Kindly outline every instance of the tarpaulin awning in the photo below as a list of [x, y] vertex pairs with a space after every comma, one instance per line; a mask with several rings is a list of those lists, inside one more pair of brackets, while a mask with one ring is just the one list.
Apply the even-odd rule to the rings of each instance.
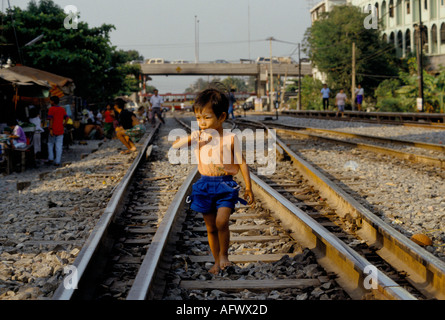
[[61, 88], [69, 86], [73, 83], [73, 80], [69, 78], [61, 76], [41, 70], [25, 66], [16, 66], [9, 68], [9, 69], [17, 73], [31, 78], [37, 80], [41, 80], [46, 81], [52, 86], [56, 85]]
[[59, 96], [60, 98], [66, 95], [73, 95], [75, 87], [73, 80], [69, 78], [61, 76], [45, 71], [25, 66], [15, 66], [8, 69], [22, 76], [25, 76], [39, 82], [43, 81], [49, 83], [51, 90], [51, 94]]
[[51, 85], [47, 82], [42, 80], [34, 79], [25, 75], [16, 72], [10, 69], [13, 69], [11, 68], [8, 68], [4, 69], [0, 69], [0, 78], [8, 82], [21, 86], [29, 86], [36, 85], [48, 88], [51, 88]]

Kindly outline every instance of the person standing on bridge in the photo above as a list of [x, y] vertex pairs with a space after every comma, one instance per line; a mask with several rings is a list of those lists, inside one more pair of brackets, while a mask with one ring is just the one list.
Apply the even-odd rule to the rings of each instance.
[[154, 127], [156, 122], [155, 118], [155, 114], [157, 116], [160, 121], [164, 124], [165, 124], [165, 122], [162, 116], [162, 111], [161, 109], [164, 102], [162, 97], [158, 95], [158, 90], [156, 89], [154, 90], [154, 94], [150, 99], [150, 103], [152, 107], [151, 122], [153, 127]]
[[[254, 196], [251, 189], [251, 183], [249, 169], [243, 156], [237, 136], [229, 130], [223, 130], [223, 122], [227, 119], [229, 103], [227, 96], [219, 90], [211, 88], [205, 90], [198, 94], [193, 109], [200, 129], [192, 132], [190, 136], [186, 136], [178, 139], [173, 143], [172, 147], [178, 149], [191, 144], [198, 160], [198, 167], [201, 177], [192, 187], [191, 202], [191, 209], [203, 214], [207, 230], [209, 245], [216, 264], [208, 272], [215, 274], [231, 265], [228, 256], [228, 250], [230, 241], [229, 218], [238, 202], [251, 205], [254, 203]], [[241, 171], [246, 187], [244, 195], [248, 202], [238, 196], [240, 187], [232, 177]]]

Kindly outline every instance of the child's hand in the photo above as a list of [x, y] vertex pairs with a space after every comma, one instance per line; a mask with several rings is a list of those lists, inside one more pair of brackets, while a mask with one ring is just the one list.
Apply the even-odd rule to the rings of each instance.
[[254, 202], [255, 201], [253, 192], [249, 189], [246, 189], [244, 195], [244, 197], [247, 201], [249, 205], [252, 205]]
[[200, 133], [199, 138], [200, 141], [206, 142], [210, 142], [212, 139], [212, 135], [207, 132], [204, 130], [203, 129]]
[[204, 146], [212, 141], [212, 135], [209, 134], [203, 131], [200, 132], [199, 141], [199, 148], [203, 147]]

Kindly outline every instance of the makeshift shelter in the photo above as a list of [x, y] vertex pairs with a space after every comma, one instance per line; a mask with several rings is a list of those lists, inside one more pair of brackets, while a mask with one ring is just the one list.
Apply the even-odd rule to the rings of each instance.
[[[73, 95], [75, 87], [73, 80], [69, 78], [61, 76], [41, 70], [24, 66], [15, 66], [10, 68], [0, 69], [0, 110], [0, 123], [6, 119], [12, 116], [11, 111], [17, 119], [26, 118], [28, 111], [27, 106], [32, 104], [37, 106], [44, 107], [48, 105], [48, 97], [55, 95], [61, 98]], [[46, 110], [41, 110], [45, 113]], [[46, 117], [46, 114], [41, 115]]]
[[[15, 72], [9, 68], [0, 69], [0, 123], [6, 123], [8, 120], [26, 118], [26, 110], [23, 108], [18, 108], [19, 106], [20, 97], [28, 97], [31, 99], [37, 99], [37, 101], [41, 98], [46, 98], [49, 94], [51, 87], [46, 81], [37, 80]], [[36, 103], [32, 101], [29, 103]]]
[[46, 81], [51, 87], [50, 93], [59, 97], [60, 98], [64, 96], [69, 96], [74, 94], [75, 85], [72, 79], [37, 69], [25, 66], [15, 66], [8, 69], [20, 75], [26, 76], [37, 81]]
[[38, 86], [50, 88], [51, 86], [45, 81], [40, 80], [32, 78], [12, 70], [12, 68], [7, 68], [5, 69], [0, 69], [0, 78], [15, 85], [20, 86], [27, 86], [38, 85]]

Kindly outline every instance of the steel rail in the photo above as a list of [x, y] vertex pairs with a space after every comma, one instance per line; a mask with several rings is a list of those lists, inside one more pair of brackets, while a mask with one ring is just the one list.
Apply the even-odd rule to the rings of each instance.
[[[407, 280], [417, 289], [429, 298], [445, 300], [445, 263], [394, 229], [366, 208], [351, 196], [306, 161], [299, 157], [284, 143], [277, 138], [277, 144], [288, 154], [291, 159], [293, 164], [312, 186], [317, 189], [320, 193], [333, 208], [337, 209], [337, 213], [341, 215], [345, 215], [349, 213], [355, 221], [359, 229], [356, 233], [371, 247], [375, 248], [377, 253], [398, 271], [403, 271], [407, 273]], [[258, 126], [267, 127], [259, 122], [251, 121]]]
[[[163, 266], [168, 266], [172, 256], [168, 253], [179, 237], [177, 233], [180, 232], [181, 225], [184, 221], [185, 215], [178, 214], [184, 209], [187, 194], [191, 192], [192, 185], [199, 177], [199, 172], [196, 166], [183, 183], [169, 206], [146, 254], [137, 275], [126, 299], [129, 300], [143, 300], [158, 299], [162, 298], [162, 294], [165, 287], [165, 282], [164, 275], [168, 270]], [[191, 127], [179, 118], [175, 117], [175, 120], [189, 131], [191, 131]]]
[[[159, 122], [152, 132], [147, 136], [139, 153], [125, 175], [115, 189], [109, 202], [103, 213], [75, 260], [72, 266], [72, 273], [66, 276], [53, 295], [52, 300], [67, 300], [82, 299], [87, 300], [92, 297], [89, 289], [103, 268], [103, 264], [102, 257], [111, 250], [111, 244], [107, 241], [108, 227], [121, 209], [129, 188], [131, 181], [137, 170], [144, 160], [145, 153], [148, 147], [152, 142], [159, 128], [160, 124]], [[68, 278], [69, 275], [73, 281], [67, 284], [65, 282]]]
[[295, 135], [300, 135], [312, 138], [317, 139], [323, 140], [335, 143], [353, 147], [359, 149], [392, 156], [397, 157], [397, 158], [414, 162], [428, 164], [428, 165], [437, 166], [441, 168], [445, 168], [445, 160], [440, 159], [432, 157], [405, 152], [384, 147], [354, 142], [346, 141], [339, 139], [326, 137], [321, 135], [294, 131], [295, 130], [281, 129], [276, 129], [279, 131]]
[[[327, 141], [353, 147], [359, 149], [393, 156], [404, 160], [436, 166], [441, 168], [445, 168], [445, 160], [432, 157], [405, 152], [389, 148], [362, 143], [346, 141], [339, 139], [327, 137], [311, 133], [295, 131], [294, 126], [280, 125], [277, 126], [290, 127], [293, 129], [277, 129], [278, 133], [280, 131], [290, 134], [303, 136]], [[433, 144], [423, 144], [423, 147], [441, 151], [445, 151], [445, 146]], [[299, 128], [305, 129], [305, 131], [313, 131], [317, 130], [321, 132], [326, 132], [331, 133], [330, 130], [306, 128], [304, 127], [296, 127]], [[341, 133], [341, 134], [360, 137], [360, 136], [384, 140], [385, 138], [352, 134], [346, 133]], [[250, 121], [260, 127], [266, 124], [257, 121]], [[239, 121], [248, 123], [250, 120], [240, 119]], [[402, 144], [404, 140], [397, 140]], [[337, 133], [336, 131], [332, 131], [333, 133]]]
[[275, 215], [285, 226], [293, 231], [292, 235], [295, 239], [315, 253], [319, 262], [327, 271], [334, 272], [338, 275], [337, 281], [353, 299], [369, 299], [370, 293], [374, 299], [403, 300], [418, 300], [383, 273], [376, 268], [372, 269], [373, 273], [370, 275], [372, 264], [322, 226], [311, 217], [255, 175], [251, 174], [253, 191], [258, 198], [263, 198], [266, 205], [270, 209], [272, 215]]
[[[384, 124], [399, 125], [419, 127], [423, 127], [433, 129], [445, 129], [444, 122], [445, 124], [445, 114], [441, 114], [437, 113], [433, 114], [429, 113], [404, 113], [382, 112], [369, 112], [347, 111], [344, 112], [346, 118], [340, 118], [336, 117], [337, 111], [304, 110], [303, 111], [291, 110], [283, 110], [281, 114], [295, 117], [314, 118], [341, 121], [349, 121], [364, 122]], [[392, 118], [397, 120], [387, 120]], [[422, 123], [420, 120], [426, 121]], [[433, 122], [434, 119], [438, 122]], [[405, 119], [412, 119], [410, 120], [403, 120]]]
[[185, 214], [181, 214], [186, 204], [186, 197], [191, 191], [192, 186], [199, 176], [197, 166], [188, 176], [176, 194], [173, 200], [169, 206], [152, 240], [152, 242], [145, 256], [137, 275], [126, 299], [129, 300], [140, 300], [161, 299], [165, 285], [165, 280], [164, 275], [168, 271], [172, 257], [173, 248], [179, 238], [179, 233], [181, 232], [182, 224], [185, 219]]
[[390, 138], [386, 138], [377, 136], [361, 134], [326, 129], [306, 127], [284, 124], [275, 123], [264, 121], [264, 124], [269, 125], [275, 127], [280, 127], [289, 129], [294, 130], [301, 130], [324, 133], [341, 135], [347, 137], [368, 139], [373, 140], [403, 145], [415, 147], [430, 150], [441, 151], [445, 152], [445, 146], [443, 145], [431, 143], [427, 143], [419, 141], [411, 141], [399, 139]]

